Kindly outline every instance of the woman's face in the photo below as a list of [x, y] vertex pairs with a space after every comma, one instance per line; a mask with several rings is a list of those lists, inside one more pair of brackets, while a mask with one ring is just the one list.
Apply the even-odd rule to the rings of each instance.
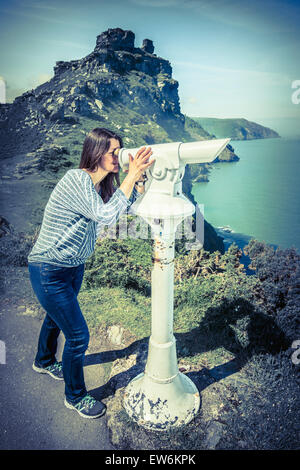
[[114, 138], [110, 138], [110, 146], [107, 152], [101, 157], [99, 165], [101, 168], [107, 172], [111, 172], [116, 173], [119, 171], [118, 157], [114, 152], [118, 149], [120, 149], [120, 144], [118, 140]]

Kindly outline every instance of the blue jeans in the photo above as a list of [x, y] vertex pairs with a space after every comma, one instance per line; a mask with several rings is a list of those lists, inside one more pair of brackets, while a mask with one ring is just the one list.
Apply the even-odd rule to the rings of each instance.
[[56, 362], [57, 337], [61, 330], [66, 338], [62, 359], [63, 373], [65, 384], [65, 394], [68, 401], [76, 405], [87, 393], [84, 380], [83, 367], [84, 357], [89, 341], [89, 333], [87, 325], [80, 308], [77, 298], [82, 282], [84, 271], [84, 264], [73, 267], [61, 267], [45, 263], [34, 263], [28, 263], [31, 284], [39, 302], [46, 311], [46, 315], [40, 333], [35, 361], [36, 365], [42, 367], [46, 367]]

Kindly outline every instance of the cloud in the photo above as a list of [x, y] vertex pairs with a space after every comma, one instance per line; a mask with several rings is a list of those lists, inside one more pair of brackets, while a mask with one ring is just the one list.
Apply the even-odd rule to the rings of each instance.
[[199, 13], [202, 19], [205, 17], [215, 22], [245, 30], [259, 33], [290, 32], [291, 30], [298, 31], [300, 15], [300, 6], [294, 3], [287, 5], [285, 0], [254, 0], [250, 1], [230, 0], [128, 0], [134, 4], [140, 6], [151, 8], [175, 7], [182, 10], [191, 10], [193, 14]]
[[43, 74], [40, 74], [35, 78], [33, 82], [37, 84], [35, 85], [38, 86], [48, 81], [54, 76], [46, 73], [41, 73]]
[[140, 6], [159, 8], [175, 6], [181, 6], [183, 2], [179, 0], [130, 0], [130, 2]]
[[[72, 26], [80, 28], [85, 28], [90, 27], [90, 23], [87, 22], [73, 21], [69, 9], [68, 11], [68, 15], [66, 9], [64, 12], [62, 8], [55, 10], [45, 10], [40, 13], [38, 11], [37, 14], [34, 10], [30, 11], [30, 8], [24, 7], [23, 11], [20, 4], [20, 8], [0, 8], [0, 13], [3, 13], [14, 16], [19, 16], [24, 18], [33, 19], [38, 21], [45, 22], [52, 24], [58, 24]], [[52, 11], [52, 16], [50, 15], [50, 11]], [[60, 14], [61, 18], [57, 15]]]
[[272, 33], [289, 32], [294, 29], [296, 32], [298, 29], [298, 22], [300, 14], [300, 8], [296, 5], [289, 5], [288, 8], [284, 1], [276, 0], [264, 0], [263, 2], [256, 0], [249, 2], [237, 0], [217, 0], [213, 1], [205, 0], [186, 0], [185, 5], [186, 8], [191, 8], [212, 20], [231, 26], [237, 27], [241, 29], [259, 33]]
[[187, 68], [191, 68], [210, 73], [214, 74], [215, 79], [217, 74], [219, 77], [223, 77], [223, 79], [230, 78], [234, 76], [239, 80], [258, 80], [265, 83], [269, 85], [285, 85], [290, 86], [292, 78], [282, 73], [265, 72], [263, 71], [244, 69], [233, 69], [221, 67], [214, 66], [204, 65], [198, 63], [186, 61], [174, 61], [172, 65]]
[[27, 8], [35, 8], [40, 10], [55, 11], [61, 11], [61, 8], [57, 6], [51, 5], [50, 5], [47, 3], [42, 3], [41, 1], [37, 2], [31, 1], [22, 0], [18, 1], [18, 6], [23, 6]]
[[[6, 83], [6, 102], [9, 103], [13, 102], [16, 97], [20, 96], [24, 93], [29, 90], [35, 89], [35, 88], [51, 79], [54, 76], [47, 73], [42, 73], [35, 76], [28, 76], [24, 82], [24, 87], [19, 87], [15, 86], [15, 83]], [[1, 76], [0, 78], [0, 85], [1, 83]], [[1, 103], [1, 98], [0, 101]]]
[[199, 102], [199, 98], [194, 96], [190, 96], [186, 98], [187, 103], [194, 104], [200, 103]]
[[6, 90], [6, 103], [12, 103], [16, 97], [20, 96], [21, 95], [27, 91], [29, 89], [23, 88], [12, 87], [8, 84], [7, 83]]
[[0, 8], [0, 12], [15, 16], [20, 16], [26, 18], [35, 19], [39, 21], [44, 21], [49, 23], [62, 24], [66, 24], [67, 20], [66, 19], [52, 18], [48, 16], [44, 16], [29, 12], [26, 12], [18, 10], [5, 8]]
[[63, 47], [68, 47], [82, 49], [88, 51], [89, 51], [90, 47], [89, 45], [75, 42], [62, 40], [50, 39], [41, 39], [41, 41], [54, 45], [60, 46]]

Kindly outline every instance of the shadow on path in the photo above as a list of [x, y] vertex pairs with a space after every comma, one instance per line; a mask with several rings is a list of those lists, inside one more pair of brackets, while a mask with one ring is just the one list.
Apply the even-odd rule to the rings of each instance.
[[[226, 298], [220, 306], [209, 308], [198, 327], [184, 333], [175, 333], [177, 353], [178, 358], [190, 357], [222, 347], [235, 356], [231, 361], [209, 368], [203, 367], [198, 371], [185, 373], [195, 384], [200, 392], [212, 383], [217, 382], [240, 371], [253, 355], [257, 353], [277, 354], [281, 350], [288, 349], [289, 344], [284, 334], [271, 317], [261, 312], [247, 300], [241, 298], [230, 302]], [[136, 354], [136, 363], [130, 368], [111, 377], [106, 384], [91, 391], [96, 398], [103, 399], [113, 394], [118, 389], [124, 387], [135, 377], [144, 371], [148, 350], [149, 336], [134, 342], [124, 349], [106, 351], [86, 356], [85, 366], [109, 362]]]

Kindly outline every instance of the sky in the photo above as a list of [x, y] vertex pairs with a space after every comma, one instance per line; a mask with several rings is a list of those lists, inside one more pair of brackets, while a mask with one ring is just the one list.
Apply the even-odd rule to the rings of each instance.
[[14, 98], [48, 80], [52, 77], [56, 61], [62, 60], [66, 61], [83, 58], [94, 49], [97, 36], [108, 29], [117, 27], [135, 32], [135, 47], [141, 47], [144, 38], [152, 39], [157, 55], [170, 61], [174, 79], [178, 80], [181, 112], [192, 117], [245, 118], [271, 127], [283, 135], [300, 135], [300, 93], [296, 93], [300, 85], [300, 1], [289, 0], [108, 0], [0, 0], [0, 101], [12, 102]]

